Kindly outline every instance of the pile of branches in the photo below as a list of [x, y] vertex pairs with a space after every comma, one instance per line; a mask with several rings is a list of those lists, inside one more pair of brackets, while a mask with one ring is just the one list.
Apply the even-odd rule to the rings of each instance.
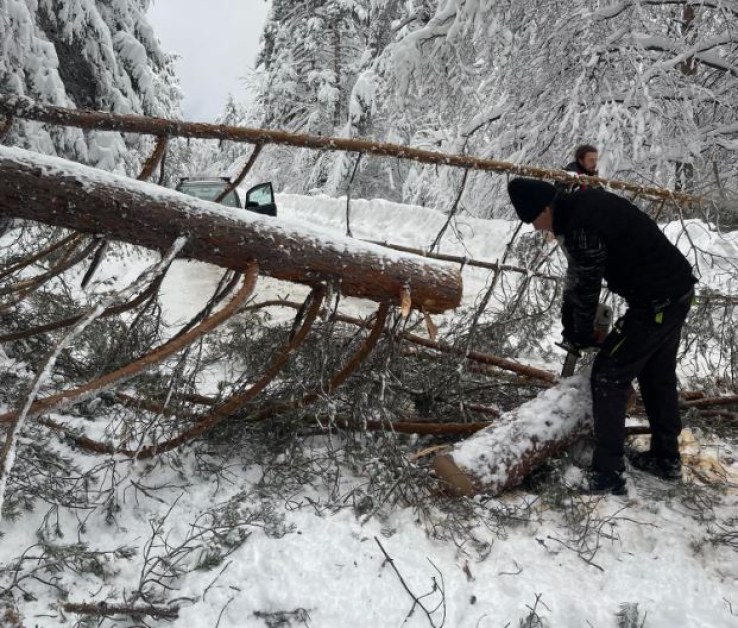
[[[21, 224], [6, 234], [5, 265], [0, 275], [0, 320], [3, 448], [1, 456], [2, 517], [14, 519], [35, 508], [48, 509], [35, 543], [0, 571], [0, 600], [8, 600], [7, 617], [17, 616], [12, 600], [33, 597], [38, 587], [53, 587], [64, 600], [71, 592], [69, 577], [91, 574], [104, 579], [111, 562], [141, 558], [141, 577], [125, 598], [108, 603], [68, 602], [58, 608], [60, 620], [72, 613], [95, 621], [100, 618], [172, 619], [180, 609], [169, 593], [186, 574], [195, 569], [217, 570], [257, 527], [276, 537], [289, 531], [273, 504], [308, 504], [319, 512], [351, 507], [358, 518], [380, 517], [397, 507], [413, 507], [432, 533], [484, 556], [490, 547], [474, 535], [480, 521], [501, 536], [508, 527], [529, 522], [535, 510], [529, 501], [451, 499], [429, 471], [433, 456], [477, 431], [494, 425], [497, 418], [558, 383], [557, 373], [535, 366], [556, 356], [549, 337], [557, 324], [561, 298], [563, 261], [554, 244], [514, 233], [503, 259], [485, 269], [488, 284], [473, 304], [439, 327], [425, 312], [384, 305], [360, 315], [345, 313], [353, 307], [330, 282], [304, 289], [301, 301], [253, 298], [254, 273], [225, 271], [204, 308], [178, 329], [165, 327], [159, 290], [180, 249], [177, 241], [132, 284], [121, 288], [101, 282], [85, 293], [79, 285], [100, 247], [100, 239], [35, 224]], [[683, 400], [687, 420], [704, 430], [735, 441], [738, 411], [736, 315], [734, 298], [703, 290], [685, 329], [680, 361], [693, 374]], [[174, 540], [168, 515], [151, 523], [151, 537], [140, 547], [95, 548], [59, 540], [69, 533], [68, 513], [73, 513], [79, 535], [96, 515], [114, 526], [131, 500], [169, 501], [172, 492], [201, 479], [224, 485], [234, 482], [234, 466], [260, 469], [257, 490], [237, 493], [223, 503], [203, 509], [187, 533]], [[608, 538], [617, 516], [601, 518], [572, 494], [561, 495], [562, 462], [555, 460], [524, 487], [530, 492], [547, 496], [537, 507], [558, 507], [571, 515], [571, 533], [557, 541], [593, 565], [602, 538]], [[114, 259], [141, 259], [140, 250], [111, 244], [106, 253]], [[733, 546], [733, 526], [729, 521], [711, 541]], [[177, 481], [161, 484], [157, 478], [173, 470]], [[624, 305], [612, 298], [616, 312]], [[734, 262], [712, 259], [714, 265]]]

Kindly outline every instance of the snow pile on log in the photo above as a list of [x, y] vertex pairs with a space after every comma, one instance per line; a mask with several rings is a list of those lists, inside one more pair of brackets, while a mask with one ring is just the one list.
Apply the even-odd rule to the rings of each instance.
[[534, 467], [565, 448], [575, 440], [591, 431], [592, 422], [589, 371], [563, 380], [554, 387], [544, 391], [534, 399], [504, 414], [494, 424], [456, 445], [451, 452], [437, 457], [434, 462], [435, 472], [455, 491], [465, 495], [470, 495], [480, 492], [496, 495], [518, 484]]

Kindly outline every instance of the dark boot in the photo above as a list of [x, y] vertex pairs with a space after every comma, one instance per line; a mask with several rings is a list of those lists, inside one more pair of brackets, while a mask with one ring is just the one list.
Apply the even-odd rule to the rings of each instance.
[[627, 493], [625, 481], [622, 471], [601, 471], [593, 469], [588, 472], [588, 483], [585, 488], [584, 492], [588, 494], [603, 494], [624, 495]]
[[680, 458], [666, 457], [656, 455], [649, 451], [628, 452], [628, 459], [631, 465], [635, 468], [653, 475], [665, 480], [680, 480], [682, 477], [682, 467]]

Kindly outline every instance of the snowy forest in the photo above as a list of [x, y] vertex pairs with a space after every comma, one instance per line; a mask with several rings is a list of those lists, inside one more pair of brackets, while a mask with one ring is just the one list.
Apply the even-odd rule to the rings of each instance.
[[[215, 125], [185, 119], [175, 51], [165, 49], [147, 17], [153, 0], [0, 0], [0, 627], [322, 627], [617, 628], [738, 627], [738, 4], [733, 0], [510, 1], [474, 0], [271, 0], [254, 70], [242, 59], [250, 100], [227, 99]], [[584, 352], [572, 377], [564, 377], [561, 314], [568, 260], [559, 243], [516, 219], [506, 187], [514, 174], [572, 185], [563, 168], [585, 142], [599, 149], [598, 177], [585, 183], [625, 197], [650, 216], [689, 262], [698, 282], [677, 355], [682, 479], [672, 483], [627, 466], [624, 496], [583, 492], [593, 449], [590, 373], [595, 353]], [[227, 177], [230, 192], [272, 182], [276, 218], [184, 195], [174, 189], [184, 177]], [[626, 422], [628, 448], [647, 450], [651, 430], [638, 383], [633, 383]], [[600, 298], [620, 318], [628, 304], [604, 285]]]
[[[265, 32], [256, 87], [258, 108], [240, 119], [253, 125], [299, 130], [321, 135], [370, 137], [414, 146], [560, 168], [569, 161], [573, 146], [586, 140], [602, 148], [601, 169], [608, 176], [676, 188], [704, 191], [736, 188], [735, 35], [736, 6], [730, 2], [512, 2], [344, 1], [329, 2], [274, 2]], [[440, 173], [412, 165], [366, 164], [356, 183], [359, 195], [441, 207], [450, 206], [461, 184], [459, 172]], [[277, 167], [289, 191], [304, 192], [317, 187], [330, 193], [344, 193], [352, 169], [351, 156], [289, 155], [274, 156], [264, 167]], [[501, 181], [471, 173], [462, 202], [471, 215], [486, 217], [502, 211]]]

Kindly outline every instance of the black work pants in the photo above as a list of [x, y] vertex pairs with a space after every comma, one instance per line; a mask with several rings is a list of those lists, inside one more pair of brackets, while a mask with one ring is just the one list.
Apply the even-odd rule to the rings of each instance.
[[605, 340], [594, 362], [591, 377], [595, 442], [593, 466], [596, 470], [605, 471], [622, 470], [625, 439], [625, 415], [631, 381], [637, 377], [652, 433], [651, 451], [656, 455], [668, 458], [679, 458], [678, 436], [682, 428], [678, 404], [676, 365], [681, 330], [690, 307], [692, 295], [690, 294], [659, 311], [629, 309]]

